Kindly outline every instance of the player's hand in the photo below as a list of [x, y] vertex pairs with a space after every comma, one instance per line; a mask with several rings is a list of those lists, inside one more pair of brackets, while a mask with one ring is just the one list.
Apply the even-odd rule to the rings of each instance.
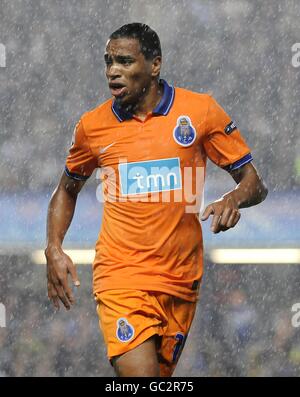
[[229, 229], [234, 227], [238, 222], [240, 218], [241, 214], [240, 214], [238, 205], [232, 196], [228, 195], [208, 205], [202, 215], [201, 220], [204, 221], [208, 219], [211, 214], [213, 216], [211, 226], [211, 231], [214, 233], [218, 233], [221, 231], [225, 231]]
[[48, 248], [45, 250], [45, 254], [47, 261], [47, 270], [48, 292], [48, 296], [56, 308], [59, 309], [60, 307], [59, 301], [61, 301], [67, 310], [70, 310], [71, 305], [75, 302], [73, 294], [68, 282], [68, 274], [70, 274], [73, 282], [76, 287], [80, 287], [80, 282], [78, 278], [75, 266], [72, 261], [70, 257], [64, 253], [62, 249], [58, 248]]

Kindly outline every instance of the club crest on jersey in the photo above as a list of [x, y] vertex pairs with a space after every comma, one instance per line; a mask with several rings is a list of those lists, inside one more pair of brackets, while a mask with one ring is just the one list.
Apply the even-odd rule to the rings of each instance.
[[192, 145], [196, 138], [196, 131], [191, 122], [190, 118], [187, 116], [180, 116], [177, 120], [177, 124], [173, 132], [173, 136], [175, 141], [180, 145], [186, 147]]
[[116, 335], [119, 341], [123, 342], [127, 342], [133, 338], [134, 334], [134, 327], [124, 318], [119, 318], [117, 321], [117, 328]]

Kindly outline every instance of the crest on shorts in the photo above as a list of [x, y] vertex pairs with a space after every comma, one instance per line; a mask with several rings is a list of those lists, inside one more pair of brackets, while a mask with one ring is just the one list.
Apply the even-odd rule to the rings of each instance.
[[196, 138], [196, 131], [192, 124], [190, 119], [188, 116], [182, 115], [177, 120], [177, 124], [175, 128], [174, 127], [173, 135], [174, 139], [178, 144], [182, 146], [187, 147], [193, 144]]
[[119, 341], [124, 342], [126, 342], [132, 339], [134, 335], [134, 327], [124, 318], [119, 318], [117, 321], [117, 328], [116, 335]]

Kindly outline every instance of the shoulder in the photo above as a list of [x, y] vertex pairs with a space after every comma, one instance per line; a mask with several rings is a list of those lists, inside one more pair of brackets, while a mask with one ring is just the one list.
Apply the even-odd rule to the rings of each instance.
[[193, 91], [183, 88], [179, 87], [175, 87], [175, 109], [181, 112], [184, 111], [192, 115], [195, 120], [200, 120], [201, 124], [205, 120], [206, 120], [215, 102], [211, 92], [205, 93], [201, 93]]
[[81, 117], [81, 121], [83, 125], [83, 127], [86, 133], [95, 127], [100, 125], [106, 120], [114, 117], [111, 109], [113, 100], [110, 98], [96, 107], [84, 113]]
[[192, 101], [198, 103], [205, 104], [209, 105], [213, 100], [212, 93], [201, 93], [176, 86], [175, 89], [175, 94], [177, 98], [178, 99], [183, 101], [187, 100]]

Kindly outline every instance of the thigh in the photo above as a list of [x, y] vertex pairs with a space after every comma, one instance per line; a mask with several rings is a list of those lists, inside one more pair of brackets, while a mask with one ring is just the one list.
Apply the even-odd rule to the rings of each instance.
[[115, 370], [117, 376], [122, 377], [160, 377], [160, 367], [158, 361], [156, 347], [156, 335], [154, 335], [136, 347], [119, 356], [112, 357], [112, 363]]

